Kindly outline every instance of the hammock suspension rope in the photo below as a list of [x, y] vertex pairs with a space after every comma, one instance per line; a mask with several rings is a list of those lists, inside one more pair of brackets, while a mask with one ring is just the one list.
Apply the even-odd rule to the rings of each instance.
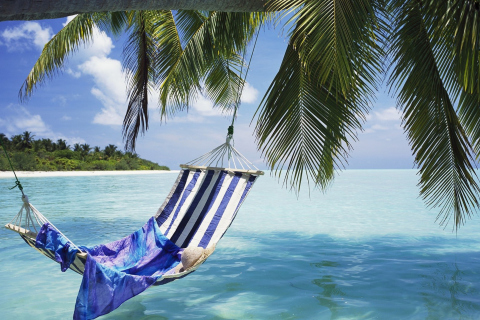
[[11, 187], [10, 190], [15, 188], [18, 187], [22, 194], [22, 196], [26, 196], [25, 195], [23, 191], [23, 187], [20, 182], [15, 172], [9, 156], [7, 152], [6, 148], [3, 141], [3, 138], [0, 138], [0, 142], [3, 148], [5, 154], [16, 180], [15, 185], [16, 186]]
[[[226, 144], [230, 145], [231, 143], [233, 149], [234, 140], [233, 139], [234, 129], [234, 125], [238, 108], [239, 108], [241, 98], [241, 94], [245, 85], [252, 59], [256, 46], [261, 26], [259, 26], [256, 32], [254, 44], [252, 50], [243, 80], [242, 81], [243, 69], [244, 65], [242, 62], [239, 78], [242, 80], [238, 82], [237, 95], [234, 105], [234, 112], [233, 112], [231, 125], [227, 128], [227, 135]], [[228, 149], [228, 159], [230, 165], [230, 159], [232, 156], [232, 149]], [[245, 61], [246, 52], [247, 50], [246, 45], [243, 51], [243, 56], [242, 61]], [[227, 61], [227, 67], [228, 65], [228, 59]]]

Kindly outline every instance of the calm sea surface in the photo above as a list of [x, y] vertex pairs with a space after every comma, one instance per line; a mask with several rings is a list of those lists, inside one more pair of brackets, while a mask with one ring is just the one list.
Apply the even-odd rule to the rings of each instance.
[[[276, 180], [267, 175], [259, 179], [232, 225], [210, 259], [196, 272], [186, 278], [163, 286], [151, 288], [123, 304], [120, 308], [100, 319], [480, 319], [480, 217], [476, 214], [456, 235], [449, 225], [445, 230], [434, 222], [438, 211], [426, 209], [418, 195], [416, 171], [411, 170], [349, 170], [341, 173], [327, 193], [304, 190], [298, 199], [295, 194], [283, 189]], [[137, 230], [154, 214], [168, 193], [177, 173], [116, 176], [43, 178], [24, 178], [22, 182], [32, 203], [76, 244], [91, 245], [113, 241]], [[81, 277], [71, 271], [62, 274], [59, 266], [26, 245], [16, 233], [0, 228], [0, 319], [71, 319]], [[12, 179], [0, 179], [0, 225], [7, 224], [22, 206], [18, 190], [8, 190], [13, 184]]]

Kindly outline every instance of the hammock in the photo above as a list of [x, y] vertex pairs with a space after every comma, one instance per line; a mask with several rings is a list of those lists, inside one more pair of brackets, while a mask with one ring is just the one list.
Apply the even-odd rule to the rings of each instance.
[[180, 172], [169, 194], [155, 215], [140, 229], [131, 235], [112, 243], [90, 247], [77, 246], [70, 240], [31, 204], [26, 195], [22, 196], [23, 206], [15, 218], [5, 227], [18, 233], [26, 243], [47, 257], [61, 264], [62, 271], [69, 269], [83, 276], [82, 284], [78, 295], [74, 319], [92, 319], [113, 310], [126, 300], [140, 293], [151, 285], [162, 285], [181, 278], [195, 271], [213, 252], [217, 243], [228, 229], [258, 176], [264, 174], [230, 144], [231, 134], [225, 143], [208, 153], [180, 167]]

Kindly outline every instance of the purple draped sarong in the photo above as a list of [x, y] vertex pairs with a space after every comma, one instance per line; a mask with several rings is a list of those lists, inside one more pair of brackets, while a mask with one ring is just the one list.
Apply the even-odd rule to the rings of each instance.
[[[134, 233], [120, 240], [108, 244], [91, 247], [80, 247], [87, 255], [84, 274], [80, 289], [78, 294], [73, 318], [77, 320], [92, 319], [110, 312], [114, 310], [127, 300], [139, 294], [157, 281], [164, 273], [173, 268], [180, 262], [181, 249], [162, 234], [153, 216], [143, 227]], [[58, 247], [65, 248], [65, 243], [57, 243]], [[56, 230], [50, 228], [48, 232], [55, 234]], [[74, 257], [65, 263], [72, 263]], [[54, 244], [46, 249], [50, 249]]]

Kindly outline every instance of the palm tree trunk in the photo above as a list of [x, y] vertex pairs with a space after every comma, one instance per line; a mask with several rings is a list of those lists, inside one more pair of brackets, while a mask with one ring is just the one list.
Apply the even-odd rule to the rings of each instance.
[[0, 0], [0, 21], [17, 20], [38, 20], [59, 18], [81, 13], [92, 12], [96, 12], [136, 10], [176, 10], [180, 9], [191, 10], [202, 10], [232, 12], [257, 12], [262, 11], [266, 0], [82, 0]]

